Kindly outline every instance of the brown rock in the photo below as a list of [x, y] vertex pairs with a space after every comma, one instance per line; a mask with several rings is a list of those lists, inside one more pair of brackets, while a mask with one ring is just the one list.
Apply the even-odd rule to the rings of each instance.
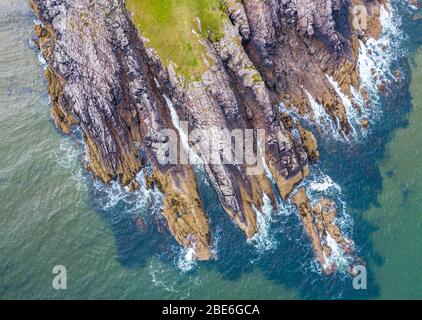
[[296, 124], [299, 131], [302, 141], [305, 150], [308, 155], [310, 160], [315, 163], [318, 162], [320, 156], [319, 153], [318, 148], [318, 144], [316, 139], [312, 132], [309, 131], [304, 129], [303, 128], [300, 124]]
[[402, 77], [401, 71], [402, 70], [398, 69], [394, 71], [394, 75], [397, 81], [401, 81], [401, 75]]
[[140, 189], [141, 186], [140, 185], [136, 180], [132, 180], [129, 184], [128, 187], [130, 191], [130, 192], [134, 192]]

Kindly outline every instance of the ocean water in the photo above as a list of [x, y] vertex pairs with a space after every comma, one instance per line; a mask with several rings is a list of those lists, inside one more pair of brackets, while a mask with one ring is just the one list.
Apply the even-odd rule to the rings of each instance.
[[[311, 177], [306, 183], [313, 197], [325, 195], [335, 199], [340, 209], [340, 223], [344, 232], [354, 237], [359, 254], [368, 265], [368, 290], [358, 291], [353, 289], [351, 278], [342, 271], [330, 276], [322, 275], [316, 263], [309, 241], [291, 204], [281, 203], [278, 210], [260, 216], [261, 235], [249, 242], [222, 211], [205, 177], [201, 176], [201, 194], [212, 221], [214, 260], [200, 264], [191, 260], [191, 252], [182, 250], [163, 227], [165, 223], [160, 215], [160, 193], [141, 191], [134, 194], [123, 192], [116, 184], [105, 188], [82, 170], [80, 159], [83, 149], [77, 131], [74, 138], [65, 137], [55, 129], [50, 117], [42, 61], [31, 43], [34, 17], [25, 0], [0, 0], [0, 298], [5, 299], [102, 299], [167, 299], [333, 299], [422, 298], [422, 242], [422, 168], [419, 157], [422, 152], [422, 56], [422, 20], [412, 20], [413, 11], [399, 1], [394, 1], [397, 17], [401, 18], [403, 35], [394, 30], [395, 19], [389, 31], [394, 34], [387, 50], [375, 53], [391, 71], [400, 68], [402, 76], [401, 82], [391, 82], [385, 95], [373, 97], [376, 104], [368, 113], [372, 123], [368, 133], [356, 131], [356, 138], [345, 141], [329, 138], [329, 132], [320, 133], [322, 162], [312, 169]], [[55, 291], [52, 285], [52, 268], [57, 265], [66, 266], [68, 276], [67, 290]], [[362, 66], [371, 65], [367, 56], [363, 56]], [[341, 263], [341, 255], [335, 258]]]

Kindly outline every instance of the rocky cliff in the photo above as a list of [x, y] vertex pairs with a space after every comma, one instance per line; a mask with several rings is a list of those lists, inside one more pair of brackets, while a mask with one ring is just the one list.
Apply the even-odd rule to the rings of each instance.
[[[218, 15], [218, 19], [197, 16], [186, 22], [193, 25], [187, 32], [193, 39], [186, 57], [193, 51], [197, 56], [189, 69], [176, 62], [178, 52], [172, 52], [174, 38], [165, 34], [158, 20], [156, 34], [149, 23], [143, 30], [142, 24], [149, 1], [145, 0], [49, 0], [29, 0], [40, 22], [35, 28], [41, 50], [49, 65], [45, 71], [51, 102], [51, 112], [57, 126], [69, 135], [74, 127], [80, 127], [86, 145], [86, 168], [105, 183], [117, 179], [123, 187], [139, 188], [135, 178], [147, 162], [153, 169], [147, 179], [149, 186], [158, 188], [164, 195], [163, 214], [167, 219], [170, 232], [182, 246], [194, 248], [198, 259], [205, 260], [211, 257], [209, 224], [198, 190], [195, 174], [190, 165], [182, 163], [163, 164], [158, 157], [167, 141], [159, 132], [170, 129], [177, 133], [178, 142], [186, 149], [195, 149], [200, 159], [206, 153], [200, 139], [188, 139], [184, 144], [180, 121], [186, 121], [189, 132], [213, 127], [230, 130], [243, 129], [266, 130], [263, 145], [254, 150], [265, 170], [258, 174], [250, 174], [252, 163], [211, 163], [202, 159], [202, 169], [206, 172], [223, 208], [249, 238], [260, 232], [255, 211], [262, 209], [264, 196], [268, 196], [274, 204], [279, 193], [285, 202], [309, 173], [309, 165], [319, 160], [316, 137], [288, 115], [293, 112], [308, 118], [321, 128], [325, 124], [312, 106], [313, 100], [321, 106], [340, 134], [345, 137], [351, 133], [345, 105], [333, 83], [337, 83], [342, 92], [352, 100], [351, 88], [355, 87], [370, 102], [361, 86], [357, 64], [360, 39], [378, 36], [380, 28], [378, 20], [383, 0], [218, 0], [207, 2], [216, 4], [207, 9]], [[298, 207], [306, 231], [311, 238], [317, 258], [327, 273], [334, 269], [326, 263], [331, 251], [326, 239], [329, 234], [347, 253], [352, 255], [350, 241], [343, 239], [335, 224], [330, 200], [323, 200], [321, 205], [312, 209], [307, 199], [306, 190], [301, 189], [293, 198]], [[353, 11], [356, 6], [366, 7], [371, 32], [353, 26]], [[189, 9], [189, 2], [165, 0], [162, 5], [172, 2], [173, 7], [183, 3]], [[156, 39], [159, 32], [165, 39]], [[224, 149], [218, 149], [222, 158]], [[357, 113], [360, 106], [354, 103]]]

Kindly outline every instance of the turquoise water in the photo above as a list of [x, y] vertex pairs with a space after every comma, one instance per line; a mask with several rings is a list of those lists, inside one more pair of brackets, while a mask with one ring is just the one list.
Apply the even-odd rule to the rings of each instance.
[[[198, 264], [185, 259], [184, 254], [167, 232], [160, 233], [155, 226], [163, 224], [155, 200], [156, 195], [143, 193], [126, 194], [113, 187], [105, 189], [83, 172], [80, 162], [81, 146], [77, 139], [68, 138], [59, 133], [50, 119], [43, 69], [31, 42], [34, 17], [24, 0], [0, 0], [0, 299], [20, 298], [91, 299], [95, 298], [140, 299], [166, 298], [183, 299], [195, 298], [234, 299], [361, 298], [422, 298], [422, 246], [421, 242], [422, 174], [419, 158], [421, 147], [422, 112], [422, 54], [415, 52], [422, 41], [422, 27], [420, 22], [410, 20], [408, 11], [403, 9], [404, 28], [409, 37], [401, 46], [410, 54], [395, 62], [395, 67], [400, 67], [405, 78], [387, 98], [381, 99], [381, 112], [365, 142], [344, 144], [327, 142], [321, 145], [322, 163], [312, 171], [319, 177], [328, 174], [337, 185], [328, 190], [346, 204], [345, 227], [354, 236], [360, 255], [369, 265], [368, 291], [353, 291], [350, 277], [340, 274], [328, 278], [317, 270], [310, 245], [293, 210], [287, 206], [275, 214], [267, 225], [268, 235], [256, 243], [247, 244], [242, 233], [236, 229], [218, 206], [213, 193], [204, 182], [200, 189], [212, 223], [216, 260]], [[68, 290], [57, 291], [52, 288], [52, 268], [57, 265], [65, 265], [68, 273]], [[139, 228], [140, 218], [148, 222], [148, 229]]]
[[380, 286], [381, 298], [392, 299], [397, 296], [415, 299], [422, 299], [422, 240], [421, 236], [422, 224], [421, 214], [422, 196], [422, 167], [419, 162], [422, 152], [422, 139], [420, 139], [420, 124], [422, 120], [422, 52], [420, 49], [412, 62], [412, 77], [411, 92], [414, 104], [412, 112], [409, 118], [409, 126], [396, 131], [392, 140], [387, 146], [385, 159], [379, 163], [383, 183], [381, 192], [378, 196], [376, 204], [372, 205], [369, 210], [363, 216], [379, 228], [373, 234], [374, 246], [379, 252], [382, 257], [381, 263], [375, 263], [375, 278], [381, 283], [388, 283], [388, 286]]

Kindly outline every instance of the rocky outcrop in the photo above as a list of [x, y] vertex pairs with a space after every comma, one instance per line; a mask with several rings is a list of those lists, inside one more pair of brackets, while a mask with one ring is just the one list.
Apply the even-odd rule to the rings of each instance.
[[335, 203], [326, 199], [322, 199], [312, 207], [308, 199], [305, 189], [301, 188], [291, 199], [298, 209], [305, 230], [311, 239], [315, 254], [318, 261], [326, 274], [334, 273], [337, 267], [330, 259], [334, 250], [341, 250], [345, 257], [350, 256], [354, 261], [354, 246], [353, 241], [343, 236], [339, 227], [336, 225], [337, 211]]
[[[282, 102], [288, 110], [307, 115], [319, 126], [319, 121], [310, 101], [311, 96], [319, 103], [343, 135], [349, 135], [350, 127], [343, 102], [327, 76], [332, 76], [344, 93], [350, 95], [350, 86], [360, 89], [357, 67], [358, 38], [366, 36], [351, 27], [349, 16], [352, 5], [361, 4], [367, 6], [370, 13], [377, 12], [381, 3], [376, 1], [314, 0], [250, 0], [246, 1], [224, 0], [223, 9], [229, 18], [222, 22], [223, 36], [206, 39], [198, 38], [207, 53], [207, 70], [194, 80], [178, 73], [175, 64], [164, 65], [159, 56], [134, 25], [123, 0], [98, 0], [92, 3], [82, 0], [29, 0], [41, 23], [36, 28], [40, 48], [48, 62], [46, 73], [53, 117], [58, 127], [70, 135], [75, 125], [82, 130], [87, 152], [86, 168], [105, 183], [117, 178], [122, 185], [134, 189], [138, 188], [135, 178], [147, 161], [151, 166], [152, 172], [148, 179], [150, 187], [157, 187], [164, 195], [163, 214], [167, 219], [170, 232], [181, 245], [195, 249], [197, 258], [204, 260], [211, 258], [209, 224], [200, 197], [194, 172], [189, 164], [181, 163], [181, 153], [177, 154], [178, 163], [164, 163], [159, 159], [164, 149], [168, 153], [168, 138], [162, 135], [163, 130], [176, 132], [177, 145], [200, 159], [223, 208], [250, 239], [259, 231], [255, 210], [262, 210], [264, 196], [268, 196], [275, 204], [274, 183], [283, 199], [287, 201], [297, 185], [309, 175], [309, 165], [319, 160], [318, 144], [313, 134], [279, 109]], [[217, 127], [223, 132], [239, 129], [251, 129], [255, 132], [265, 130], [262, 145], [256, 145], [254, 150], [255, 162], [215, 163], [206, 158], [208, 141], [214, 142], [215, 136], [209, 133], [184, 141], [185, 131], [197, 132]], [[319, 208], [311, 209], [304, 190], [292, 198], [299, 208], [303, 223], [313, 243], [317, 258], [323, 265], [330, 252], [325, 239], [328, 234], [346, 250], [349, 242], [343, 239], [333, 221], [332, 204], [324, 199]], [[218, 158], [225, 158], [224, 147], [216, 147]], [[336, 20], [344, 24], [340, 33]], [[257, 165], [266, 170], [255, 172]], [[183, 129], [179, 121], [187, 121]]]
[[201, 202], [193, 171], [189, 165], [161, 165], [157, 158], [157, 151], [164, 142], [158, 133], [163, 129], [174, 129], [166, 103], [163, 97], [164, 93], [153, 79], [158, 69], [148, 57], [128, 14], [122, 3], [113, 6], [113, 1], [97, 1], [97, 6], [91, 7], [82, 1], [72, 1], [72, 5], [64, 1], [32, 1], [31, 3], [42, 24], [36, 27], [40, 42], [40, 47], [49, 64], [46, 72], [51, 100], [52, 113], [58, 126], [66, 133], [70, 133], [71, 126], [79, 126], [83, 133], [88, 157], [87, 168], [98, 178], [107, 183], [113, 179], [118, 179], [123, 186], [132, 185], [137, 173], [141, 170], [140, 148], [144, 151], [154, 170], [154, 181], [165, 196], [163, 213], [169, 224], [169, 229], [181, 245], [195, 248], [199, 259], [209, 259], [211, 255], [208, 220]]

